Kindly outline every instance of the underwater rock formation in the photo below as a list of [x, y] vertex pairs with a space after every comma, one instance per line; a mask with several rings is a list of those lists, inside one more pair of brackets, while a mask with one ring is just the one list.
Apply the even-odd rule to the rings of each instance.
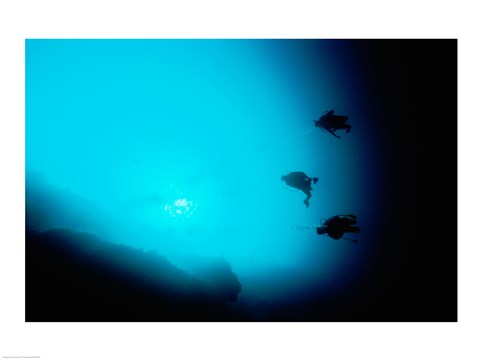
[[44, 232], [26, 231], [26, 321], [204, 321], [222, 321], [229, 320], [225, 301], [234, 301], [241, 289], [240, 283], [227, 262], [214, 261], [213, 265], [205, 265], [206, 270], [200, 279], [176, 267], [164, 257], [154, 252], [147, 252], [127, 246], [110, 243], [90, 234], [78, 232], [67, 229], [55, 229]]
[[206, 283], [209, 291], [217, 297], [224, 299], [224, 301], [235, 302], [242, 289], [242, 286], [235, 273], [233, 273], [230, 263], [226, 261], [224, 257], [207, 257], [190, 255], [188, 256], [183, 256], [180, 258], [177, 257], [175, 263], [179, 264], [181, 268], [186, 270], [196, 279]]

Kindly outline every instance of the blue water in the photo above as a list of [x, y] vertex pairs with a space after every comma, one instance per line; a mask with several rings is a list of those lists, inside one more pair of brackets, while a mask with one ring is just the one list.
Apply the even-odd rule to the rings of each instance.
[[[313, 288], [328, 294], [348, 287], [361, 275], [375, 242], [371, 217], [382, 210], [377, 206], [382, 187], [377, 161], [379, 156], [374, 130], [368, 120], [371, 101], [368, 97], [368, 85], [350, 54], [350, 42], [328, 40], [26, 40], [26, 182], [40, 176], [52, 187], [69, 193], [90, 203], [96, 224], [78, 223], [78, 230], [93, 232], [108, 240], [164, 254], [181, 267], [181, 255], [222, 256], [228, 260], [241, 281], [248, 278], [274, 278], [277, 271], [287, 271], [294, 275], [287, 292], [292, 298]], [[312, 226], [333, 214], [357, 214], [362, 233], [349, 236], [360, 242], [336, 241], [316, 234], [314, 229], [296, 230], [295, 225]], [[312, 121], [329, 109], [350, 117], [351, 133], [339, 132], [340, 140], [314, 127]], [[318, 178], [308, 210], [303, 204], [304, 194], [287, 187], [279, 178], [290, 171], [303, 171]]]

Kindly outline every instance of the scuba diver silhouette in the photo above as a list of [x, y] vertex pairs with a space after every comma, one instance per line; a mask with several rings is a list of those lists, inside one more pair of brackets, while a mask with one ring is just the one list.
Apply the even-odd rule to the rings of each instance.
[[351, 125], [346, 123], [348, 116], [340, 115], [335, 115], [333, 110], [325, 111], [322, 115], [318, 120], [313, 120], [315, 126], [322, 129], [327, 131], [337, 138], [341, 137], [337, 135], [334, 132], [340, 129], [344, 129], [348, 133], [351, 129]]
[[311, 185], [312, 183], [316, 184], [319, 178], [315, 177], [311, 178], [307, 176], [304, 172], [292, 172], [288, 174], [281, 176], [281, 180], [285, 182], [289, 186], [293, 187], [301, 191], [306, 194], [306, 199], [303, 201], [307, 208], [308, 208], [310, 204], [309, 200], [312, 196], [311, 191], [313, 190]]
[[357, 216], [348, 214], [350, 215], [335, 215], [324, 221], [322, 225], [315, 228], [318, 235], [326, 234], [335, 240], [339, 240], [340, 238], [357, 243], [357, 240], [348, 239], [343, 237], [344, 233], [359, 233], [361, 229], [357, 226], [351, 226], [357, 223]]

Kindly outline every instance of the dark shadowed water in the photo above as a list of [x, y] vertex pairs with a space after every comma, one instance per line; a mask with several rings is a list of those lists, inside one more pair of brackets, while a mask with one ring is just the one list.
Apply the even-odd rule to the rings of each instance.
[[[366, 50], [354, 41], [316, 40], [28, 40], [26, 44], [26, 173], [27, 195], [27, 224], [40, 231], [61, 227], [92, 233], [108, 241], [162, 254], [179, 268], [188, 270], [191, 257], [224, 257], [243, 286], [238, 300], [229, 304], [230, 313], [256, 320], [276, 319], [272, 308], [290, 308], [294, 312], [289, 319], [309, 320], [309, 312], [304, 313], [295, 305], [337, 299], [354, 290], [378, 269], [374, 267], [386, 240], [379, 232], [378, 226], [388, 215], [384, 203], [395, 196], [386, 159], [389, 155], [392, 124], [399, 124], [383, 117], [385, 105], [380, 106], [376, 92], [382, 73], [372, 78], [374, 66], [368, 64]], [[356, 214], [361, 233], [345, 235], [358, 243], [316, 235], [314, 226], [334, 214]], [[351, 132], [338, 131], [341, 140], [313, 126], [313, 121], [330, 108], [350, 118]], [[319, 179], [313, 190], [310, 208], [303, 204], [304, 194], [285, 185], [279, 177], [293, 171], [302, 171]]]

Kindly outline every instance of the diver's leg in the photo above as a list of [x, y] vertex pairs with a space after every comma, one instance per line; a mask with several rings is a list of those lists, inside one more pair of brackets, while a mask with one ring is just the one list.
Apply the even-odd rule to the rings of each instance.
[[337, 126], [337, 130], [340, 129], [345, 129], [347, 133], [348, 132], [349, 132], [351, 128], [351, 125], [350, 124], [346, 124], [342, 123], [343, 124], [338, 124]]
[[352, 233], [358, 233], [360, 232], [360, 228], [356, 226], [348, 226], [345, 228], [345, 232]]
[[358, 220], [347, 217], [343, 217], [342, 219], [347, 226], [352, 225], [357, 223], [357, 221]]
[[305, 190], [301, 190], [307, 195], [305, 200], [303, 201], [308, 209], [309, 206], [311, 204], [309, 203], [309, 199], [310, 199], [312, 195], [310, 190], [309, 189]]

